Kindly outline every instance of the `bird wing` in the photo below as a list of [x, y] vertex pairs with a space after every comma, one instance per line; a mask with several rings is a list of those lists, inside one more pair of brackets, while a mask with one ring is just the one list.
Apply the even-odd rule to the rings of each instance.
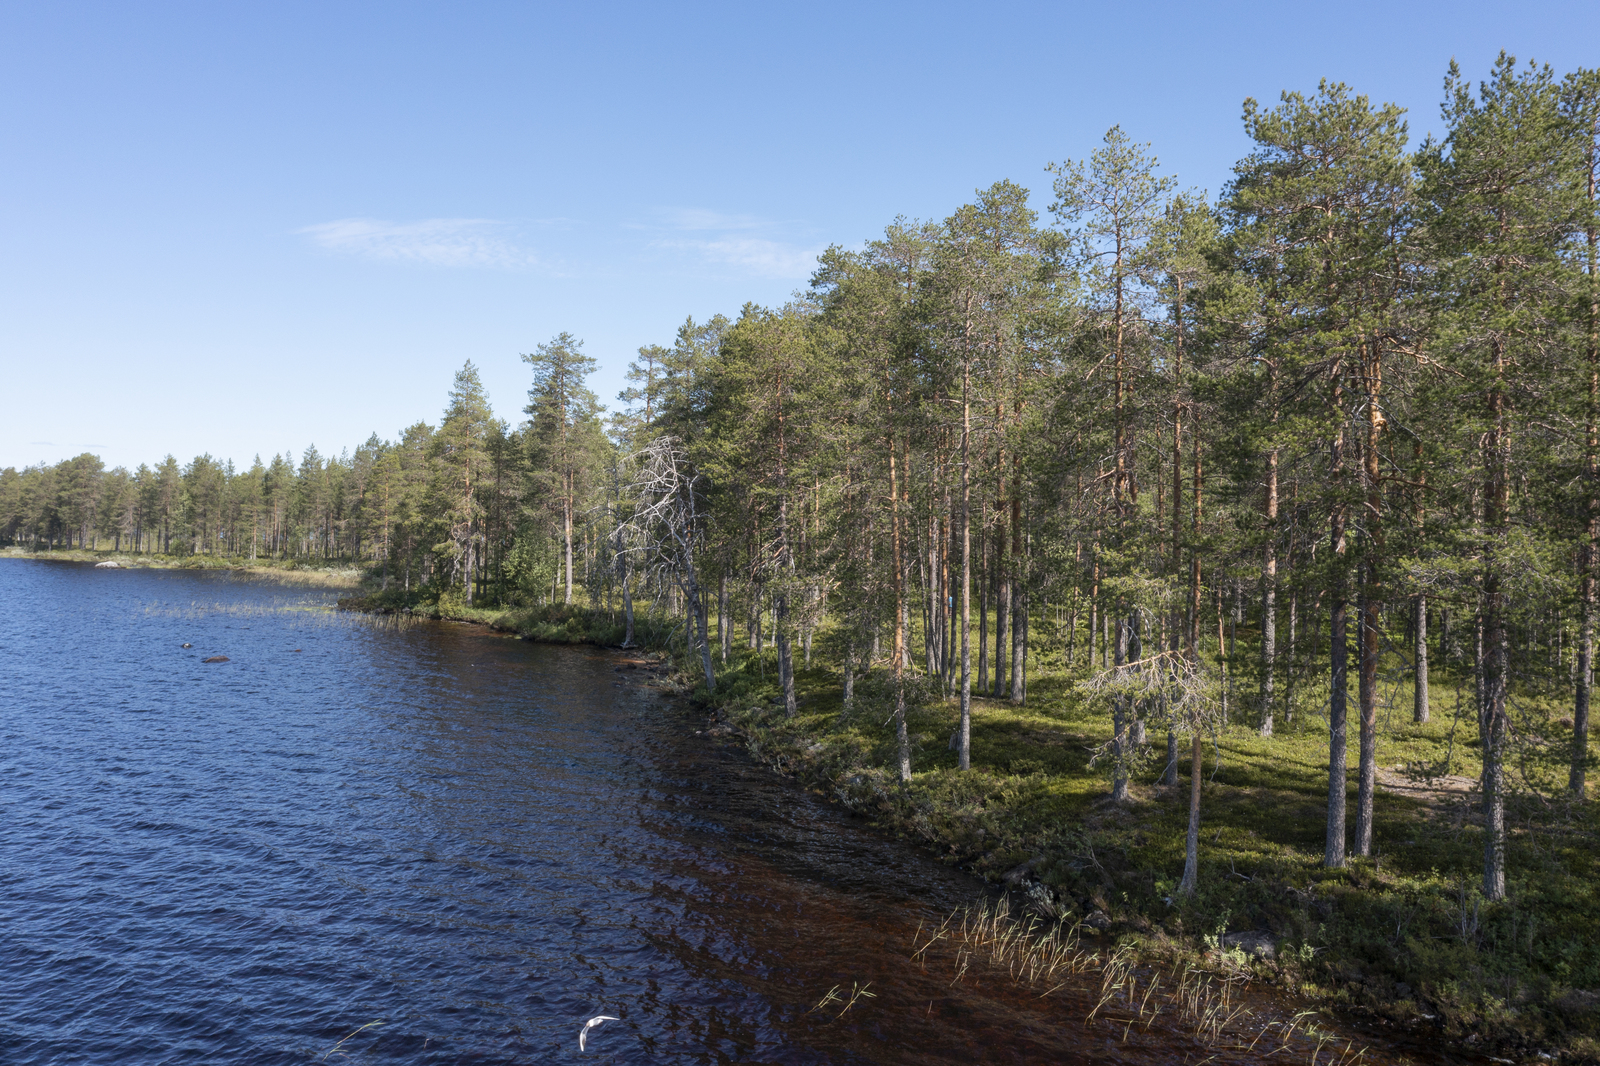
[[580, 1032], [579, 1043], [580, 1041], [580, 1051], [586, 1050], [586, 1037], [589, 1030], [598, 1026], [604, 1022], [610, 1020], [620, 1020], [613, 1016], [602, 1016], [594, 1016], [586, 1022]]

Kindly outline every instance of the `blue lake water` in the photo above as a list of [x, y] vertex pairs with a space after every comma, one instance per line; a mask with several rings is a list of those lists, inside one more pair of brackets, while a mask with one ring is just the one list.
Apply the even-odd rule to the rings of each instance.
[[[889, 841], [733, 749], [695, 735], [696, 716], [650, 689], [616, 652], [532, 645], [466, 625], [390, 622], [330, 610], [334, 594], [225, 573], [96, 570], [85, 565], [0, 559], [0, 1063], [734, 1063], [1197, 1062], [1208, 1054], [1170, 1035], [1083, 1026], [1097, 988], [1041, 999], [995, 979], [950, 984], [950, 973], [907, 961], [916, 928], [977, 897], [979, 885], [913, 849]], [[843, 1015], [813, 1009], [832, 986], [870, 982], [873, 994]], [[587, 1051], [576, 1040], [585, 1018], [617, 1016], [589, 1034]]]

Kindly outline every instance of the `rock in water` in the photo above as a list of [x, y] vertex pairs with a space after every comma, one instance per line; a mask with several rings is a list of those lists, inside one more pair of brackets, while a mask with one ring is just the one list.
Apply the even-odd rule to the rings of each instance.
[[1047, 920], [1056, 920], [1063, 916], [1057, 902], [1056, 895], [1050, 887], [1038, 881], [1029, 881], [1024, 885], [1023, 894], [1025, 905], [1035, 913]]
[[1270, 960], [1276, 957], [1277, 941], [1270, 932], [1262, 930], [1226, 933], [1220, 939], [1220, 945], [1223, 951], [1237, 949], [1248, 955]]
[[114, 561], [108, 561], [95, 564], [95, 568], [100, 569], [117, 569], [122, 568], [118, 562]]
[[229, 657], [221, 655], [217, 655], [202, 660], [203, 663], [220, 663], [230, 661]]

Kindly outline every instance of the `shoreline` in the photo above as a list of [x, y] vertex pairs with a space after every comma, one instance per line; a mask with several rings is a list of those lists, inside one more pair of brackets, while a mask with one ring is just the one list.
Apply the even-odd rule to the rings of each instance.
[[292, 560], [286, 563], [219, 556], [195, 555], [180, 556], [139, 554], [109, 550], [63, 549], [52, 551], [37, 551], [8, 547], [0, 550], [0, 559], [21, 559], [35, 561], [94, 564], [117, 563], [116, 569], [148, 569], [204, 571], [225, 571], [292, 584], [347, 589], [357, 589], [364, 578], [361, 570], [348, 567], [309, 567]]
[[[1535, 1025], [1519, 1026], [1514, 1015], [1486, 1025], [1457, 1004], [1435, 1002], [1420, 995], [1382, 1003], [1359, 975], [1345, 975], [1320, 960], [1326, 950], [1243, 922], [1212, 931], [1190, 929], [1125, 899], [1111, 899], [1117, 875], [1160, 876], [1148, 868], [1122, 868], [1111, 854], [1095, 855], [1096, 827], [1086, 823], [1047, 842], [985, 814], [981, 793], [1037, 787], [1038, 772], [1014, 774], [976, 765], [964, 778], [973, 788], [950, 790], [946, 772], [920, 771], [904, 787], [852, 736], [842, 736], [836, 725], [844, 713], [839, 698], [819, 691], [820, 671], [796, 676], [803, 710], [787, 720], [765, 689], [752, 690], [723, 680], [739, 672], [732, 662], [724, 666], [715, 700], [707, 698], [696, 666], [642, 641], [625, 649], [576, 621], [604, 613], [586, 609], [538, 608], [495, 611], [447, 604], [409, 611], [416, 617], [471, 623], [540, 643], [592, 644], [632, 657], [652, 674], [647, 682], [706, 719], [695, 733], [710, 742], [739, 745], [763, 765], [866, 822], [889, 838], [910, 842], [1004, 894], [1014, 907], [1105, 952], [1130, 952], [1139, 966], [1166, 971], [1188, 968], [1258, 984], [1264, 991], [1377, 1036], [1387, 1031], [1397, 1043], [1445, 1042], [1461, 1055], [1518, 1054], [1516, 1061], [1595, 1062], [1600, 1058], [1584, 1035], [1563, 1040]], [[1282, 883], [1273, 888], [1301, 901], [1313, 914], [1323, 914], [1372, 886], [1375, 869], [1355, 863], [1347, 870], [1328, 871], [1323, 899], [1315, 881], [1304, 890]], [[1081, 895], [1061, 883], [1060, 867], [1084, 856], [1108, 883]], [[1175, 791], [1146, 788], [1138, 803], [1148, 808], [1187, 794], [1186, 779]], [[974, 698], [974, 720], [1008, 711], [1004, 701]], [[340, 601], [340, 608], [365, 613], [395, 613], [355, 597]], [[1122, 813], [1100, 802], [1098, 814], [1109, 820]], [[1214, 854], [1208, 876], [1225, 876]], [[567, 616], [565, 627], [549, 616]]]

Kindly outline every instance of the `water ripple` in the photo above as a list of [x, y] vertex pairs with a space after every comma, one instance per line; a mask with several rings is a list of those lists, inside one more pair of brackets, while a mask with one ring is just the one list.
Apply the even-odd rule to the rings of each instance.
[[[461, 625], [387, 626], [329, 611], [331, 594], [206, 573], [126, 570], [0, 560], [0, 782], [0, 1061], [15, 1065], [89, 1063], [308, 1063], [335, 1050], [354, 1063], [541, 1063], [575, 1058], [582, 1021], [601, 1012], [621, 1019], [591, 1033], [588, 1061], [671, 1063], [898, 1063], [1168, 1061], [1171, 1048], [1092, 1041], [1064, 1005], [920, 973], [905, 958], [915, 924], [971, 899], [973, 883], [915, 852], [885, 842], [734, 752], [705, 749], [682, 712], [631, 681], [619, 687], [608, 652], [536, 647]], [[809, 1011], [829, 986], [870, 980], [881, 995], [840, 1021]]]

